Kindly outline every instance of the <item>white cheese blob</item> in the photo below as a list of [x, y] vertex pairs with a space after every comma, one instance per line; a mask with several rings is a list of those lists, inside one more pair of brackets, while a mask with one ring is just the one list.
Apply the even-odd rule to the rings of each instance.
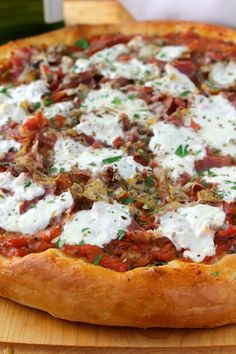
[[[195, 170], [194, 165], [194, 161], [202, 159], [207, 154], [201, 138], [197, 134], [193, 129], [184, 127], [176, 127], [175, 125], [162, 122], [159, 122], [151, 126], [154, 134], [150, 141], [149, 148], [154, 152], [156, 161], [164, 168], [168, 169], [170, 171], [170, 175], [173, 179], [177, 179], [182, 173], [186, 172], [193, 176]], [[186, 156], [180, 157], [181, 153]]]
[[174, 97], [177, 97], [183, 95], [185, 97], [189, 94], [196, 92], [197, 92], [197, 89], [193, 82], [188, 78], [188, 76], [182, 73], [178, 70], [169, 64], [166, 64], [165, 68], [166, 74], [162, 77], [157, 80], [148, 82], [144, 85], [153, 87], [155, 91], [164, 93], [169, 94]]
[[60, 171], [70, 171], [74, 166], [80, 169], [89, 170], [95, 175], [101, 173], [109, 167], [112, 167], [117, 170], [121, 177], [127, 180], [134, 177], [136, 173], [143, 170], [145, 168], [133, 160], [133, 157], [129, 156], [125, 156], [123, 152], [120, 150], [109, 148], [105, 148], [95, 149], [91, 147], [87, 147], [69, 138], [65, 139], [58, 139], [54, 147], [54, 162], [52, 169], [56, 171], [52, 174], [56, 174]]
[[95, 64], [100, 63], [111, 63], [116, 60], [119, 55], [126, 54], [129, 52], [128, 47], [124, 44], [117, 44], [113, 46], [112, 47], [103, 49], [97, 52], [90, 57], [91, 62]]
[[12, 121], [13, 121], [20, 124], [21, 123], [24, 121], [27, 115], [27, 114], [23, 108], [15, 103], [4, 103], [0, 104], [0, 127]]
[[42, 96], [48, 92], [48, 88], [46, 82], [42, 80], [36, 80], [38, 81], [34, 81], [27, 85], [21, 85], [17, 87], [13, 88], [11, 88], [8, 90], [10, 97], [8, 97], [8, 102], [9, 100], [12, 102], [19, 103], [25, 101], [29, 102], [30, 103], [35, 103], [40, 101]]
[[47, 119], [49, 119], [53, 118], [57, 115], [63, 116], [64, 117], [68, 117], [70, 114], [74, 106], [72, 102], [58, 102], [60, 103], [53, 104], [48, 107], [45, 107], [44, 110], [44, 114]]
[[126, 61], [115, 61], [101, 69], [101, 73], [106, 77], [113, 79], [118, 77], [122, 77], [128, 79], [140, 80], [143, 81], [148, 80], [152, 80], [159, 77], [160, 73], [160, 69], [156, 65], [150, 64], [145, 64], [135, 58], [130, 59], [132, 60]]
[[141, 99], [133, 97], [134, 95], [127, 95], [118, 90], [110, 88], [108, 85], [103, 85], [100, 90], [93, 90], [89, 92], [84, 101], [82, 105], [83, 109], [87, 112], [95, 110], [112, 110], [116, 112], [128, 114], [129, 119], [139, 122], [147, 120], [150, 116], [147, 104]]
[[124, 137], [124, 133], [122, 129], [118, 113], [114, 112], [97, 112], [95, 113], [90, 113], [82, 115], [80, 119], [80, 123], [73, 128], [78, 132], [82, 132], [89, 136], [93, 136], [97, 140], [99, 140], [109, 145], [111, 145], [116, 138], [120, 137]]
[[222, 209], [218, 207], [213, 207], [208, 205], [198, 204], [199, 205], [182, 207], [174, 211], [168, 213], [161, 217], [160, 222], [160, 226], [158, 230], [161, 234], [171, 240], [177, 250], [184, 249], [183, 256], [190, 259], [195, 262], [199, 262], [203, 261], [205, 257], [214, 255], [215, 253], [214, 237], [215, 233], [223, 224], [226, 216]]
[[141, 36], [135, 36], [134, 38], [130, 40], [127, 44], [127, 46], [131, 51], [135, 51], [137, 54], [138, 58], [143, 59], [145, 59], [153, 57], [156, 55], [159, 49], [159, 48], [156, 44], [145, 41], [143, 37]]
[[73, 72], [76, 73], [81, 73], [89, 70], [91, 65], [92, 65], [92, 63], [90, 59], [88, 58], [78, 58], [75, 63], [74, 67], [72, 69]]
[[73, 199], [70, 192], [66, 192], [58, 196], [49, 195], [44, 198], [36, 203], [33, 207], [22, 214], [20, 214], [20, 206], [21, 202], [14, 196], [5, 195], [0, 198], [0, 227], [7, 231], [14, 232], [20, 232], [24, 234], [32, 234], [35, 232], [45, 229], [49, 225], [50, 221], [54, 218], [60, 217], [62, 213], [71, 207], [73, 203]]
[[111, 204], [100, 201], [94, 203], [92, 209], [80, 211], [72, 215], [71, 219], [66, 222], [60, 235], [60, 239], [65, 241], [66, 244], [75, 245], [83, 241], [87, 244], [95, 245], [102, 247], [118, 237], [118, 230], [126, 231], [128, 226], [130, 225], [132, 221], [128, 207], [117, 203]]
[[16, 150], [17, 151], [21, 148], [21, 144], [16, 141], [12, 139], [7, 140], [3, 139], [4, 140], [0, 140], [0, 155], [2, 155], [8, 152], [12, 149]]
[[12, 176], [10, 172], [4, 172], [0, 173], [0, 188], [14, 193], [14, 197], [18, 199], [19, 200], [31, 200], [44, 194], [45, 193], [45, 189], [41, 186], [34, 182], [24, 173], [22, 173], [17, 177]]
[[227, 62], [218, 62], [212, 65], [212, 68], [209, 75], [209, 79], [219, 88], [226, 89], [235, 85], [236, 83], [236, 63], [235, 61], [234, 61]]
[[189, 126], [192, 119], [202, 127], [197, 132], [209, 146], [219, 150], [223, 155], [228, 154], [236, 157], [236, 111], [232, 104], [227, 99], [220, 95], [218, 95], [207, 97], [200, 95], [193, 96], [192, 104], [186, 116], [186, 122]]
[[222, 195], [224, 200], [230, 203], [235, 201], [236, 199], [236, 166], [229, 166], [225, 167], [217, 168], [212, 168], [209, 170], [205, 172], [203, 178], [205, 182], [209, 183], [216, 184], [218, 192]]
[[170, 62], [176, 59], [180, 58], [189, 50], [187, 46], [166, 46], [162, 47], [156, 56], [156, 58], [163, 61]]

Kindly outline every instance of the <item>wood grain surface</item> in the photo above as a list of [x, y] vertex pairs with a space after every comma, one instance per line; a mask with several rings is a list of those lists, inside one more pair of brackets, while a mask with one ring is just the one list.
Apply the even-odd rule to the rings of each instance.
[[6, 351], [8, 347], [14, 349], [14, 354], [49, 353], [67, 354], [82, 353], [88, 354], [93, 353], [113, 354], [134, 353], [182, 354], [227, 354], [236, 353], [236, 326], [227, 326], [215, 329], [187, 330], [165, 329], [140, 329], [128, 328], [108, 327], [74, 323], [56, 319], [43, 312], [28, 308], [5, 299], [0, 299], [0, 337], [1, 349], [0, 353], [8, 354], [12, 354], [10, 350]]

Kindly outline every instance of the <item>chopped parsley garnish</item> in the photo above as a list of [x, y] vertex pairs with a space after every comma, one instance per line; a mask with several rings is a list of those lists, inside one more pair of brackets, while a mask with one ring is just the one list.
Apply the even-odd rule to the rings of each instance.
[[41, 104], [40, 102], [36, 102], [32, 104], [34, 110], [36, 110], [40, 108]]
[[100, 254], [98, 255], [94, 258], [93, 263], [94, 265], [98, 265], [104, 256], [104, 254]]
[[176, 155], [180, 157], [184, 157], [188, 155], [189, 155], [188, 146], [189, 145], [182, 146], [184, 145], [179, 145], [175, 152]]
[[46, 105], [46, 107], [54, 103], [54, 101], [50, 98], [45, 98], [43, 101], [45, 107]]
[[211, 276], [216, 277], [218, 277], [220, 273], [219, 271], [215, 271], [217, 272], [213, 272], [212, 271]]
[[64, 246], [65, 242], [66, 241], [60, 238], [56, 241], [55, 245], [57, 249], [58, 248], [62, 248]]
[[127, 97], [129, 100], [134, 100], [138, 97], [136, 95], [132, 94]]
[[85, 227], [81, 229], [81, 232], [85, 234], [91, 234], [90, 228], [89, 227]]
[[4, 94], [5, 95], [9, 98], [13, 98], [12, 97], [8, 91], [9, 87], [8, 85], [8, 87], [4, 87], [0, 89], [0, 93]]
[[75, 42], [75, 46], [78, 48], [83, 49], [85, 50], [89, 48], [90, 44], [89, 43], [85, 38], [82, 37]]
[[145, 180], [145, 185], [148, 187], [153, 187], [154, 185], [154, 176], [153, 175], [149, 175]]
[[127, 197], [122, 200], [123, 204], [127, 204], [126, 205], [133, 203], [135, 200], [135, 199], [131, 197]]
[[122, 240], [124, 237], [126, 232], [124, 232], [126, 231], [121, 229], [119, 230], [118, 230], [117, 234], [118, 240]]
[[236, 186], [234, 186], [230, 188], [233, 190], [236, 190]]
[[53, 167], [52, 167], [49, 169], [49, 173], [55, 173], [59, 170], [57, 168]]
[[119, 105], [123, 102], [122, 101], [119, 97], [115, 97], [112, 101], [112, 104], [117, 105]]
[[207, 170], [208, 176], [216, 176], [216, 174], [210, 170]]
[[138, 119], [140, 118], [140, 115], [137, 113], [136, 112], [133, 116], [133, 118]]
[[191, 92], [192, 91], [186, 90], [180, 93], [181, 98], [182, 97], [185, 97], [189, 95]]
[[29, 186], [33, 183], [30, 181], [26, 181], [24, 185], [24, 189], [29, 188], [27, 187], [31, 187]]
[[105, 164], [109, 164], [119, 161], [122, 157], [122, 155], [118, 156], [115, 156], [104, 159], [103, 160], [102, 162]]
[[83, 241], [82, 239], [78, 244], [78, 246], [83, 246], [85, 243], [84, 239]]

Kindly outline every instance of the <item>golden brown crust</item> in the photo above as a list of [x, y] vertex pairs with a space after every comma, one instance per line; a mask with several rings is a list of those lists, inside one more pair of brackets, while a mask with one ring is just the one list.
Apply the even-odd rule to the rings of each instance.
[[[0, 257], [0, 295], [29, 306], [49, 312], [56, 317], [74, 321], [80, 321], [97, 324], [142, 327], [213, 327], [236, 322], [236, 255], [226, 256], [216, 264], [212, 265], [197, 264], [174, 261], [164, 266], [139, 268], [122, 273], [89, 264], [83, 260], [70, 257], [55, 249], [37, 254], [31, 254], [22, 258], [8, 258]], [[191, 30], [203, 36], [220, 39], [236, 43], [236, 32], [226, 28], [210, 25], [185, 22], [175, 22], [164, 22], [131, 23], [120, 26], [103, 25], [99, 26], [77, 26], [6, 44], [0, 48], [0, 58], [7, 57], [14, 48], [29, 45], [64, 43], [69, 44], [74, 42], [76, 38], [83, 36], [88, 37], [105, 33], [112, 33], [119, 32], [127, 34], [137, 33], [160, 34], [183, 32]]]
[[29, 255], [22, 258], [7, 259], [2, 257], [0, 261], [0, 294], [17, 302], [49, 312], [56, 317], [74, 321], [79, 321], [98, 324], [143, 327], [212, 327], [231, 323], [236, 321], [236, 258], [233, 254], [225, 257], [217, 264], [213, 265], [196, 264], [174, 261], [165, 266], [155, 267], [137, 268], [131, 271], [121, 273], [90, 264], [82, 260], [66, 256], [56, 249], [51, 249], [43, 253]]

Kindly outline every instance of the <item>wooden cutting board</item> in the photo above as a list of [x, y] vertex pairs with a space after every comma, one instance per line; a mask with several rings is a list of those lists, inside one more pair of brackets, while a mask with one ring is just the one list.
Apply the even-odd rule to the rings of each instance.
[[0, 298], [0, 354], [13, 354], [12, 348], [15, 354], [47, 354], [51, 353], [56, 354], [92, 353], [115, 354], [155, 354], [231, 354], [236, 353], [236, 325], [232, 326], [227, 326], [215, 329], [189, 330], [165, 329], [140, 329], [128, 328], [108, 327], [76, 323], [69, 322], [56, 319], [43, 312], [28, 308], [5, 299]]

